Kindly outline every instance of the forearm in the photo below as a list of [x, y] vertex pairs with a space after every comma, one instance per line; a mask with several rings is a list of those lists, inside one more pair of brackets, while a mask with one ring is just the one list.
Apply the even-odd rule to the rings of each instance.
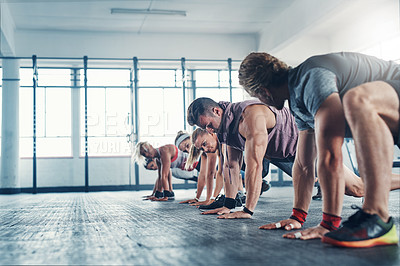
[[308, 211], [311, 201], [315, 179], [315, 174], [314, 167], [310, 167], [309, 169], [301, 169], [295, 164], [293, 168], [293, 176], [294, 198], [294, 208], [300, 209], [308, 213]]
[[197, 186], [196, 197], [198, 199], [200, 199], [201, 195], [205, 185], [205, 175], [202, 173], [201, 172], [198, 178]]
[[315, 164], [317, 153], [315, 143], [315, 139], [314, 130], [310, 129], [308, 130], [300, 131], [297, 149], [296, 156], [292, 170], [293, 183], [294, 189], [294, 208], [302, 210], [307, 212], [311, 202], [313, 187], [315, 180]]
[[254, 210], [256, 206], [261, 192], [262, 174], [262, 165], [257, 163], [254, 167], [247, 165], [245, 173], [246, 199], [246, 206], [249, 210], [253, 211]]
[[160, 147], [160, 167], [161, 179], [163, 190], [168, 190], [166, 191], [172, 190], [171, 181], [170, 183], [171, 177], [171, 172], [170, 168], [171, 164], [171, 155], [172, 155], [164, 145], [162, 151]]
[[212, 171], [206, 175], [206, 183], [207, 193], [206, 200], [209, 200], [211, 198], [213, 191], [213, 181], [215, 173], [215, 171]]
[[153, 188], [152, 195], [154, 195], [158, 187], [158, 177], [156, 180]]
[[215, 187], [214, 190], [213, 197], [215, 197], [215, 198], [219, 195], [224, 184], [224, 181], [222, 173], [219, 170], [216, 175]]
[[238, 167], [233, 167], [225, 166], [223, 170], [224, 181], [225, 187], [225, 196], [228, 198], [235, 198], [238, 191], [238, 181], [240, 173], [240, 172]]
[[169, 190], [169, 183], [168, 179], [169, 171], [165, 173], [163, 170], [161, 181], [161, 183], [163, 190]]
[[155, 187], [156, 191], [158, 191], [162, 192], [163, 191], [162, 178], [161, 171], [159, 168], [158, 174], [157, 181], [156, 179]]

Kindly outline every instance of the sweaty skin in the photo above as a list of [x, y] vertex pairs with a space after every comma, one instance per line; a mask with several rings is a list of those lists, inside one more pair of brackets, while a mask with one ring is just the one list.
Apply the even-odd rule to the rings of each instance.
[[[200, 167], [200, 171], [198, 180], [198, 184], [196, 198], [200, 198], [203, 189], [205, 184], [207, 188], [207, 193], [206, 200], [202, 201], [198, 201], [195, 199], [191, 199], [180, 202], [181, 203], [188, 203], [194, 206], [207, 205], [211, 204], [215, 200], [211, 200], [211, 195], [215, 198], [218, 196], [223, 186], [222, 168], [220, 167], [216, 171], [216, 164], [219, 159], [219, 165], [222, 165], [222, 159], [219, 155], [218, 141], [215, 134], [210, 134], [206, 132], [205, 134], [201, 134], [195, 141], [194, 146], [199, 149], [204, 151], [201, 156], [202, 163]], [[213, 185], [214, 175], [216, 178], [214, 192], [212, 189]], [[201, 180], [205, 180], [202, 186], [200, 184]]]
[[[245, 158], [246, 168], [245, 172], [246, 200], [246, 206], [250, 211], [254, 211], [256, 205], [260, 194], [262, 178], [262, 161], [267, 150], [268, 130], [273, 128], [276, 123], [275, 115], [266, 105], [250, 105], [243, 111], [239, 127], [239, 133], [246, 139], [245, 148]], [[237, 191], [238, 182], [240, 182], [240, 163], [242, 159], [242, 151], [227, 146], [225, 151], [223, 151], [225, 160], [223, 173], [225, 182], [226, 196], [230, 198], [235, 198]], [[222, 215], [217, 218], [224, 219], [249, 218], [252, 216], [242, 211], [231, 213], [229, 209], [225, 207], [205, 212], [202, 214], [212, 214], [216, 213]], [[215, 122], [219, 119], [203, 119], [203, 124], [210, 132], [220, 126]]]
[[[320, 107], [315, 116], [315, 130], [300, 131], [296, 158], [293, 170], [293, 184], [295, 191], [294, 207], [308, 212], [313, 185], [314, 176], [315, 162], [318, 153], [318, 176], [321, 183], [322, 192], [324, 196], [323, 207], [324, 212], [338, 216], [341, 214], [344, 193], [359, 197], [364, 195], [364, 185], [361, 179], [357, 177], [347, 168], [343, 166], [341, 148], [343, 143], [345, 115], [351, 127], [351, 115], [346, 114], [346, 111], [352, 109], [358, 102], [346, 105], [346, 93], [341, 103], [338, 93], [334, 93], [327, 98]], [[363, 179], [376, 184], [371, 187], [377, 192], [365, 194], [364, 211], [371, 213], [378, 213], [385, 222], [387, 217], [387, 204], [386, 193], [388, 189], [394, 190], [399, 188], [399, 175], [390, 173], [393, 154], [393, 143], [387, 143], [381, 144], [371, 143], [371, 147], [376, 147], [368, 152], [361, 151], [366, 145], [362, 143], [357, 143], [357, 135], [364, 136], [373, 131], [376, 139], [393, 141], [392, 135], [398, 136], [399, 111], [399, 103], [398, 98], [393, 89], [385, 82], [372, 82], [368, 86], [360, 85], [365, 92], [370, 89], [367, 93], [369, 99], [375, 100], [368, 111], [369, 116], [366, 120], [367, 130], [361, 130], [357, 132], [352, 130], [355, 141], [360, 172]], [[264, 89], [264, 93], [275, 99], [279, 99], [279, 104], [289, 98], [288, 86], [284, 83], [283, 87]], [[328, 230], [318, 225], [302, 231], [300, 239], [304, 240], [322, 237]], [[299, 222], [291, 219], [279, 221], [283, 229], [291, 230], [291, 223], [294, 229], [302, 228]], [[385, 145], [392, 148], [380, 155], [374, 152]], [[276, 223], [260, 226], [260, 229], [276, 229]], [[287, 233], [282, 237], [291, 238], [296, 238], [294, 233]], [[262, 95], [256, 95], [260, 100], [267, 103], [266, 97]], [[374, 171], [365, 169], [377, 169], [381, 169], [376, 176]], [[383, 157], [388, 163], [385, 167], [381, 162]], [[372, 195], [382, 195], [381, 199], [377, 199]], [[380, 132], [386, 136], [376, 137]], [[376, 118], [376, 123], [371, 121], [371, 117]], [[383, 179], [381, 173], [385, 173]], [[364, 184], [368, 187], [368, 183]]]
[[[254, 211], [258, 201], [261, 190], [262, 176], [262, 162], [266, 152], [268, 143], [268, 131], [274, 127], [276, 123], [275, 115], [266, 105], [251, 105], [246, 108], [242, 114], [241, 120], [239, 126], [239, 133], [246, 139], [245, 146], [245, 161], [246, 165], [245, 174], [246, 200], [246, 206], [250, 211]], [[242, 211], [226, 214], [219, 217], [225, 219], [246, 218], [250, 218], [251, 215]], [[239, 161], [231, 159], [239, 157], [231, 155], [229, 164], [234, 163], [235, 165], [239, 165]], [[232, 148], [230, 153], [243, 153]]]
[[[261, 183], [262, 159], [267, 148], [268, 130], [273, 128], [276, 122], [275, 117], [268, 107], [261, 105], [250, 105], [243, 112], [239, 126], [239, 132], [246, 140], [245, 148], [247, 169], [245, 173], [247, 193], [246, 207], [253, 212], [259, 197], [260, 188], [257, 184]], [[311, 199], [315, 175], [315, 164], [316, 154], [315, 134], [313, 130], [311, 131], [300, 132], [298, 143], [296, 159], [294, 164], [293, 173], [293, 181], [295, 193], [294, 207], [303, 210], [307, 212]], [[237, 166], [240, 161], [239, 151], [228, 146], [224, 152], [226, 161], [224, 165], [224, 176], [226, 184], [226, 197], [235, 198], [236, 191], [231, 187], [235, 187], [238, 178]], [[346, 167], [342, 166], [343, 170], [343, 175], [346, 185], [346, 193], [350, 195], [360, 197], [364, 194], [362, 180], [353, 173]], [[200, 115], [198, 126], [206, 129], [210, 132], [214, 132], [219, 128], [223, 112], [221, 108], [213, 107], [213, 115]], [[205, 212], [202, 214], [227, 214], [218, 218], [250, 218], [249, 214], [243, 212], [229, 213], [228, 208], [222, 208]], [[282, 228], [288, 230], [297, 229], [301, 228], [301, 224], [292, 219], [287, 219], [280, 221]], [[260, 227], [260, 229], [276, 229], [276, 224], [272, 223]], [[273, 97], [281, 102], [289, 93], [284, 92], [285, 96]], [[259, 152], [263, 149], [263, 153]]]
[[213, 192], [213, 180], [216, 173], [216, 163], [217, 161], [216, 154], [201, 154], [201, 161], [200, 170], [198, 178], [198, 182], [196, 194], [196, 198], [199, 200], [205, 185], [207, 189], [206, 199], [203, 201], [198, 201], [195, 199], [191, 199], [180, 202], [181, 204], [188, 203], [193, 206], [203, 205], [207, 205], [212, 203], [211, 197]]
[[[218, 165], [222, 165], [224, 163], [220, 155], [219, 157], [220, 151], [219, 153], [220, 146], [217, 138], [215, 134], [210, 133], [206, 132], [204, 134], [200, 134], [194, 142], [194, 146], [198, 149], [203, 151], [202, 157], [204, 155], [207, 159], [207, 166], [206, 170], [207, 176], [207, 183], [211, 188], [212, 186], [214, 175], [216, 176], [215, 186], [214, 191], [212, 195], [215, 199], [219, 194], [224, 184], [222, 173], [222, 167], [219, 167], [216, 172], [216, 163], [218, 158]], [[207, 200], [203, 202], [197, 202], [192, 205], [196, 206], [203, 205], [208, 205], [215, 201], [210, 199], [209, 194], [207, 194]]]

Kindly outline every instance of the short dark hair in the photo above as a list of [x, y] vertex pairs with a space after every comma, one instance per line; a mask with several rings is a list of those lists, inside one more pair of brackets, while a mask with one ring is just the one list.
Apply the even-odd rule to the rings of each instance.
[[201, 97], [194, 100], [190, 105], [187, 110], [187, 120], [188, 122], [191, 126], [198, 125], [200, 115], [211, 115], [212, 113], [212, 109], [215, 107], [219, 107], [219, 104], [210, 98], [205, 97]]

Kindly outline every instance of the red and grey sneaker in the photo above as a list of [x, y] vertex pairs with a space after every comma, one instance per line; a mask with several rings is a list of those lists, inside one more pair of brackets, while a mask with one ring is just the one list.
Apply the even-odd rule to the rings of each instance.
[[372, 215], [365, 212], [360, 208], [355, 207], [359, 209], [356, 213], [349, 217], [349, 219], [343, 223], [341, 228], [335, 231], [330, 232], [324, 235], [321, 242], [343, 247], [364, 248], [385, 245], [396, 245], [399, 241], [394, 223], [392, 217], [390, 217], [388, 223], [383, 222], [379, 216], [375, 214]]

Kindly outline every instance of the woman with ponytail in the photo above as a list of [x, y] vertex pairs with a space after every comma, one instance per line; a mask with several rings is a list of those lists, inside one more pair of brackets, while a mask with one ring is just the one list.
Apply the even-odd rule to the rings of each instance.
[[[174, 200], [174, 194], [171, 179], [171, 169], [179, 169], [184, 170], [188, 154], [178, 149], [178, 146], [183, 147], [184, 142], [190, 142], [190, 135], [183, 132], [179, 132], [174, 144], [169, 144], [156, 148], [147, 142], [141, 142], [137, 143], [134, 155], [134, 160], [138, 162], [145, 162], [146, 169], [151, 170], [158, 170], [158, 178], [155, 185], [154, 193], [148, 198], [154, 200], [161, 201]], [[185, 170], [187, 171], [193, 171], [196, 166], [196, 162], [192, 167]], [[193, 175], [188, 174], [191, 179]]]
[[[223, 187], [222, 167], [217, 167], [217, 159], [218, 161], [218, 165], [222, 165], [222, 160], [220, 155], [219, 157], [219, 144], [215, 134], [210, 134], [206, 131], [198, 127], [192, 134], [192, 143], [186, 165], [187, 168], [193, 167], [193, 164], [200, 159], [201, 163], [198, 179], [198, 185], [195, 198], [180, 202], [183, 203], [192, 203], [192, 205], [207, 206], [213, 203]], [[207, 150], [196, 148], [195, 144], [200, 138], [206, 140], [211, 146]], [[206, 201], [199, 201], [205, 182], [207, 189]], [[216, 182], [214, 192], [212, 190], [214, 177], [216, 178]]]

